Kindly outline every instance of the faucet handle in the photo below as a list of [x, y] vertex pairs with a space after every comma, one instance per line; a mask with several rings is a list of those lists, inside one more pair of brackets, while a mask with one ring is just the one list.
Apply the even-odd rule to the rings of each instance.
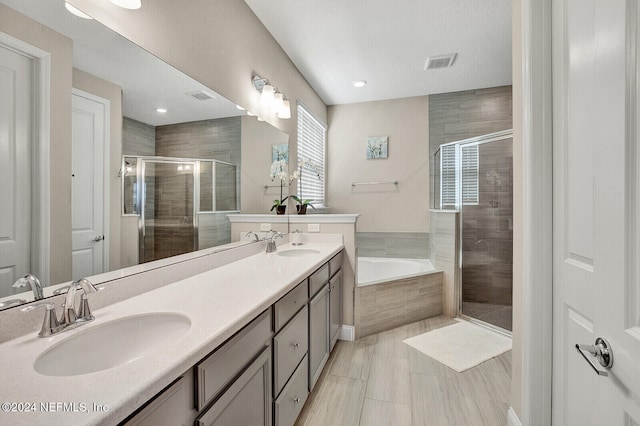
[[42, 307], [44, 307], [46, 310], [42, 326], [40, 331], [38, 335], [40, 337], [48, 337], [60, 331], [61, 327], [57, 317], [56, 318], [55, 305], [52, 303], [40, 303], [31, 305], [22, 309], [23, 312], [28, 312], [36, 309]]
[[88, 301], [86, 292], [81, 295], [81, 300], [79, 308], [78, 316], [77, 320], [86, 321], [90, 321], [95, 319], [91, 312]]

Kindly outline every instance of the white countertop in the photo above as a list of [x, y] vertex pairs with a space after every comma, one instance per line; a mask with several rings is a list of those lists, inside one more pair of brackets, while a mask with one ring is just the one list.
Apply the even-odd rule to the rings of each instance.
[[[34, 333], [0, 344], [0, 403], [35, 404], [36, 411], [29, 412], [7, 412], [5, 404], [0, 411], [0, 424], [23, 425], [63, 425], [116, 424], [121, 421], [271, 305], [343, 248], [341, 243], [307, 243], [301, 247], [319, 250], [318, 254], [300, 257], [286, 257], [273, 253], [260, 253], [94, 311], [96, 319], [91, 323], [49, 338], [40, 338]], [[156, 312], [175, 312], [188, 316], [192, 322], [189, 331], [177, 341], [156, 353], [107, 370], [77, 376], [63, 377], [44, 376], [34, 370], [33, 365], [38, 355], [54, 344], [103, 323], [126, 316]], [[86, 407], [86, 412], [64, 412], [63, 407], [55, 403], [72, 404], [79, 408]], [[57, 407], [58, 412], [42, 412], [40, 404]], [[106, 412], [92, 411], [93, 404], [109, 407]], [[277, 247], [279, 251], [296, 248], [288, 244]]]

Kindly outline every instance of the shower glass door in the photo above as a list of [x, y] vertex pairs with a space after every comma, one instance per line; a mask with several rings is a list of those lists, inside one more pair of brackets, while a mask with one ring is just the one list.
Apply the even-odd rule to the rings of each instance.
[[196, 190], [195, 186], [196, 162], [142, 160], [142, 194], [140, 263], [148, 262], [197, 250], [196, 219], [194, 212], [195, 199], [194, 195]]
[[508, 331], [512, 331], [512, 315], [513, 201], [513, 169], [512, 134], [505, 137], [491, 138], [458, 145], [457, 164], [458, 181], [460, 185], [457, 193], [460, 218], [461, 252], [461, 315], [484, 322]]

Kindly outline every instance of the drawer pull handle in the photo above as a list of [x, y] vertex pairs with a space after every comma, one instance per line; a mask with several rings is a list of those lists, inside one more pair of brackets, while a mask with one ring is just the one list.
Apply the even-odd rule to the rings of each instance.
[[299, 348], [300, 347], [300, 343], [299, 342], [296, 342], [292, 343], [292, 346], [296, 348]]
[[294, 397], [296, 398], [293, 398], [294, 403], [298, 404], [299, 402], [300, 404], [301, 399], [298, 397]]

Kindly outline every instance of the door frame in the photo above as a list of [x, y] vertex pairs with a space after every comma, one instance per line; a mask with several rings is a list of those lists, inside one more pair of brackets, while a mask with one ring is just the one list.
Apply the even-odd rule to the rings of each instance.
[[[514, 123], [514, 134], [520, 133], [520, 146], [514, 145], [514, 185], [520, 184], [522, 198], [518, 202], [514, 200], [514, 228], [520, 228], [520, 242], [514, 234], [514, 268], [518, 263], [520, 276], [514, 275], [514, 280], [521, 280], [521, 286], [514, 286], [514, 299], [519, 299], [521, 304], [520, 317], [513, 320], [520, 322], [519, 327], [521, 344], [521, 389], [514, 389], [515, 394], [521, 397], [520, 422], [526, 425], [551, 425], [552, 361], [552, 293], [553, 287], [552, 248], [552, 190], [553, 186], [552, 169], [552, 114], [553, 100], [552, 95], [551, 0], [514, 0], [514, 28], [521, 23], [521, 38], [513, 37], [514, 61], [513, 65], [514, 85], [519, 84], [522, 109], [521, 123]], [[518, 424], [518, 418], [511, 407], [509, 413], [509, 424]]]
[[102, 240], [103, 246], [103, 253], [102, 258], [103, 272], [109, 272], [110, 246], [110, 174], [109, 176], [110, 166], [111, 138], [111, 101], [102, 97], [98, 96], [86, 91], [72, 87], [72, 95], [79, 96], [103, 105], [104, 116], [103, 117], [104, 122], [103, 137], [104, 138], [102, 155], [104, 163], [103, 172], [103, 207], [102, 211], [103, 219], [103, 235], [106, 237]]
[[40, 173], [32, 175], [32, 241], [31, 245], [32, 263], [31, 268], [33, 273], [47, 286], [50, 282], [50, 122], [50, 104], [51, 54], [3, 32], [0, 32], [0, 44], [18, 52], [32, 59], [34, 64], [33, 117], [33, 139], [32, 162]]

